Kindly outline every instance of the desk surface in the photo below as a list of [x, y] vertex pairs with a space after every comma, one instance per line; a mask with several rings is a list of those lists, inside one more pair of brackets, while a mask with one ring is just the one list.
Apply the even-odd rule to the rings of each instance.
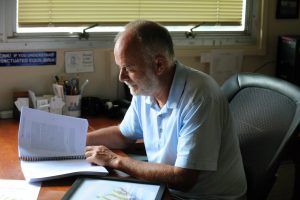
[[[15, 120], [0, 120], [0, 148], [1, 146], [0, 156], [1, 160], [0, 165], [0, 179], [7, 179], [24, 180], [24, 178], [20, 165], [18, 157], [18, 127], [19, 123]], [[50, 181], [44, 182], [43, 181], [41, 189], [39, 193], [38, 200], [60, 200], [76, 179], [76, 177], [70, 177], [66, 178]], [[118, 124], [119, 120], [105, 118], [103, 117], [96, 118], [89, 118], [89, 131], [91, 131], [100, 128]], [[297, 154], [296, 171], [296, 175], [295, 179], [296, 189], [300, 184], [300, 160]], [[298, 190], [295, 190], [295, 196], [300, 197]], [[297, 145], [297, 151], [294, 150], [295, 153], [299, 151], [299, 145]], [[166, 195], [164, 199], [169, 199]], [[120, 151], [119, 154], [125, 154]], [[300, 133], [299, 136], [300, 139]]]
[[[1, 146], [0, 156], [1, 160], [0, 165], [0, 179], [7, 179], [24, 180], [24, 178], [20, 165], [18, 157], [18, 126], [19, 124], [17, 120], [0, 120], [0, 148]], [[76, 179], [76, 177], [68, 177], [70, 178], [65, 178], [51, 181], [43, 182], [38, 198], [38, 200], [60, 200]], [[89, 131], [104, 127], [111, 125], [115, 125], [119, 123], [119, 120], [110, 119], [102, 117], [97, 118], [93, 118], [89, 119]], [[122, 154], [121, 150], [119, 153]]]

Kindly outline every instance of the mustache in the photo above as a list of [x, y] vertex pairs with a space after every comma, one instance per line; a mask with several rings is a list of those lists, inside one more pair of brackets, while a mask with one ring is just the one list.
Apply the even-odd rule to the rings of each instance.
[[133, 87], [134, 86], [126, 81], [123, 82], [129, 87]]

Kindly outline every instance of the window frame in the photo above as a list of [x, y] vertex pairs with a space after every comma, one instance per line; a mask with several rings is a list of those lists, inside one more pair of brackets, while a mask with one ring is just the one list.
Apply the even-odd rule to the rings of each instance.
[[[199, 55], [199, 52], [196, 53], [192, 50], [205, 51], [212, 49], [220, 49], [224, 48], [243, 49], [246, 54], [265, 54], [265, 18], [266, 14], [267, 0], [247, 0], [247, 6], [250, 8], [246, 10], [246, 18], [248, 20], [245, 24], [245, 31], [227, 32], [212, 32], [208, 31], [204, 32], [200, 32], [195, 29], [196, 37], [194, 38], [186, 38], [185, 33], [181, 31], [177, 32], [170, 31], [174, 41], [175, 48], [181, 50], [188, 50], [186, 54]], [[17, 33], [17, 0], [0, 0], [0, 5], [2, 9], [0, 13], [0, 43], [2, 46], [0, 50], [5, 49], [31, 49], [44, 49], [46, 45], [48, 49], [71, 48], [113, 48], [113, 42], [116, 32], [104, 32], [98, 33], [92, 32], [88, 32], [90, 36], [88, 40], [83, 39], [79, 40], [78, 37], [78, 33]]]

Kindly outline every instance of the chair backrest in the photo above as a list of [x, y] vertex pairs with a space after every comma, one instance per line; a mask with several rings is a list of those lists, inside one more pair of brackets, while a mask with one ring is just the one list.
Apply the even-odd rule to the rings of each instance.
[[300, 116], [300, 91], [299, 87], [281, 79], [260, 74], [248, 73], [238, 73], [229, 78], [221, 87], [228, 99], [233, 115], [239, 140], [248, 186], [247, 196], [249, 200], [255, 200], [266, 199], [275, 181], [276, 175], [282, 156], [283, 152], [288, 144], [297, 134], [299, 130]]

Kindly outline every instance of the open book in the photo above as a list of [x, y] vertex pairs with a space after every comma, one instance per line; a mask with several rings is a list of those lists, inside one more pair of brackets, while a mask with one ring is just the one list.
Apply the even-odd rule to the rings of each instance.
[[19, 157], [21, 164], [21, 166], [25, 179], [30, 182], [34, 182], [53, 179], [75, 175], [104, 175], [109, 172], [103, 167], [90, 164], [84, 158], [88, 123], [86, 119], [77, 118], [73, 117], [60, 115], [34, 109], [22, 107], [19, 127], [18, 140]]

